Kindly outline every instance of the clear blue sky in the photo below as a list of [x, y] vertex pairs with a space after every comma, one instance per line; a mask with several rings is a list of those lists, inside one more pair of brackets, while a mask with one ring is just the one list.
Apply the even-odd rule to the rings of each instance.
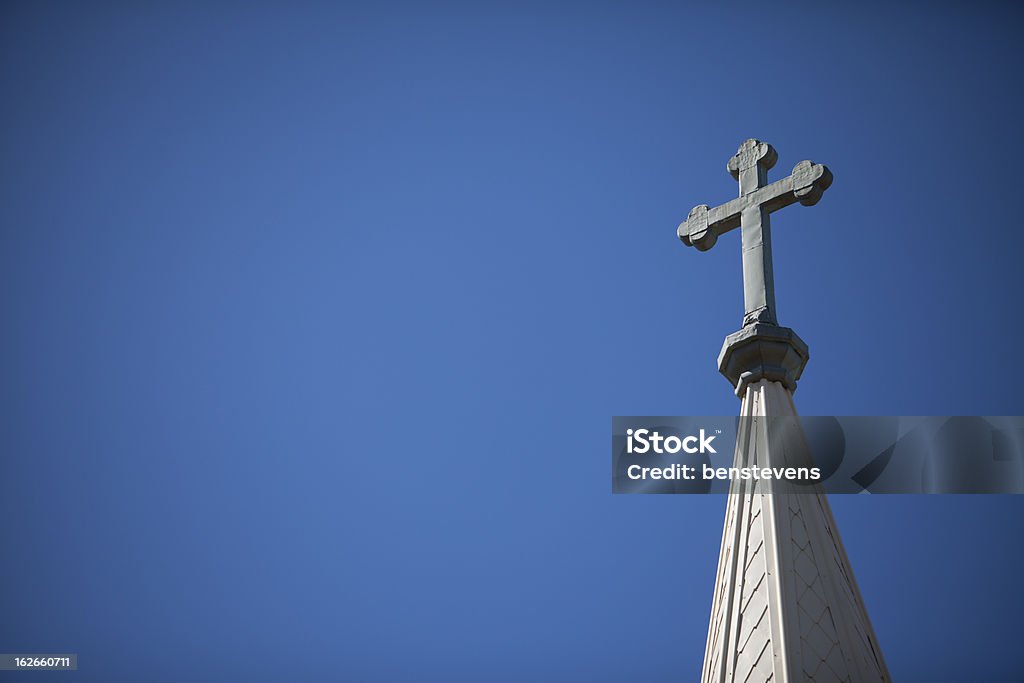
[[[0, 529], [0, 652], [78, 652], [78, 674], [6, 676], [11, 681], [693, 681], [700, 669], [725, 502], [721, 497], [611, 496], [608, 452], [610, 415], [732, 414], [740, 407], [713, 364], [723, 338], [742, 317], [739, 236], [730, 234], [704, 255], [681, 246], [674, 229], [694, 204], [727, 201], [737, 190], [724, 165], [744, 137], [760, 137], [778, 148], [777, 178], [804, 157], [830, 165], [836, 181], [817, 207], [789, 207], [773, 220], [779, 316], [810, 344], [812, 357], [795, 400], [804, 414], [1023, 414], [1020, 193], [1024, 178], [1021, 13], [1009, 5], [824, 6], [820, 3], [701, 10], [672, 3], [271, 3], [69, 3], [6, 3], [0, 13], [0, 377]], [[1024, 497], [833, 497], [836, 515], [893, 675], [897, 681], [1011, 681], [1024, 666], [1019, 640]]]

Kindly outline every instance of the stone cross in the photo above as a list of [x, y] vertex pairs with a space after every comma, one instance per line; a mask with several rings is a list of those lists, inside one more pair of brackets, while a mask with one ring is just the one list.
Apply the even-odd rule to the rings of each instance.
[[767, 173], [777, 162], [777, 153], [771, 145], [754, 139], [747, 139], [726, 165], [729, 172], [739, 183], [739, 197], [714, 208], [704, 205], [694, 206], [686, 220], [678, 227], [677, 234], [684, 243], [705, 252], [716, 243], [718, 236], [737, 227], [741, 229], [745, 313], [743, 321], [744, 326], [759, 322], [777, 326], [770, 234], [770, 213], [797, 202], [806, 206], [815, 205], [832, 182], [832, 175], [826, 166], [806, 160], [798, 163], [790, 176], [767, 185]]

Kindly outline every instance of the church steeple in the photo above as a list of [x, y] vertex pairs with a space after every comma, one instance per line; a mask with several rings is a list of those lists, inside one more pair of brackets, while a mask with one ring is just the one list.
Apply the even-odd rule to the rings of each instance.
[[[728, 500], [701, 683], [887, 682], [891, 681], [822, 486], [775, 479], [737, 479], [732, 482]], [[703, 251], [712, 248], [720, 234], [741, 227], [745, 309], [742, 329], [726, 338], [718, 365], [742, 401], [734, 464], [738, 467], [799, 467], [812, 464], [806, 441], [798, 428], [792, 395], [809, 357], [807, 345], [791, 329], [780, 326], [776, 317], [769, 221], [769, 213], [794, 203], [814, 205], [831, 184], [833, 175], [822, 165], [802, 160], [789, 177], [767, 185], [767, 173], [778, 157], [770, 145], [753, 139], [743, 142], [727, 169], [739, 182], [741, 196], [711, 210], [705, 204], [694, 208], [677, 232], [682, 242]]]

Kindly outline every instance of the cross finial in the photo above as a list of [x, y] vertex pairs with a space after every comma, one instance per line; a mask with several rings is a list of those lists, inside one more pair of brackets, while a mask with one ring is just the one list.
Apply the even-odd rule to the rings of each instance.
[[677, 230], [678, 237], [687, 245], [705, 251], [714, 246], [718, 236], [737, 227], [741, 227], [745, 311], [743, 321], [744, 326], [759, 322], [777, 325], [769, 221], [770, 213], [796, 202], [806, 205], [814, 205], [832, 182], [832, 174], [825, 166], [804, 160], [795, 166], [790, 176], [769, 185], [766, 174], [777, 162], [777, 153], [770, 144], [754, 139], [747, 139], [727, 164], [728, 171], [739, 184], [739, 197], [712, 209], [705, 205], [697, 205]]

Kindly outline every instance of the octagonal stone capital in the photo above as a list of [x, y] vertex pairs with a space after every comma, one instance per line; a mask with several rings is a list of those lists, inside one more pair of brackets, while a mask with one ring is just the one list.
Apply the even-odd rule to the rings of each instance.
[[759, 322], [745, 326], [740, 330], [726, 337], [718, 361], [719, 370], [734, 387], [736, 395], [742, 399], [748, 384], [765, 379], [782, 383], [791, 393], [795, 391], [797, 383], [809, 358], [809, 351], [807, 346], [792, 329]]

